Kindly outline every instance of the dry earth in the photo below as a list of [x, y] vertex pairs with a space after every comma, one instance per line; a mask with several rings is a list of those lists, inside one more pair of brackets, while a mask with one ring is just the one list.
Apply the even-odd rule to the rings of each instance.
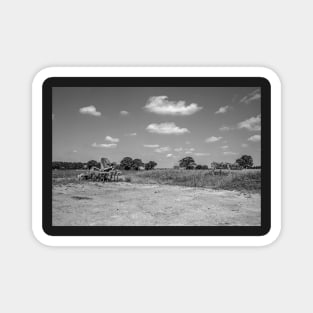
[[97, 183], [75, 184], [58, 185], [53, 187], [53, 226], [99, 226], [103, 225], [116, 226], [175, 226], [228, 225], [259, 226], [261, 222], [261, 203], [260, 194], [245, 194], [235, 191], [220, 191], [209, 189], [166, 185], [137, 184], [121, 182], [107, 184]]

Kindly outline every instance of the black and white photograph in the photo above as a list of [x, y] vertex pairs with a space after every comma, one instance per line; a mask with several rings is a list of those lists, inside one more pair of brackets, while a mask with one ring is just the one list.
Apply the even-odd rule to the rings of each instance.
[[261, 87], [229, 87], [52, 87], [52, 226], [261, 226]]

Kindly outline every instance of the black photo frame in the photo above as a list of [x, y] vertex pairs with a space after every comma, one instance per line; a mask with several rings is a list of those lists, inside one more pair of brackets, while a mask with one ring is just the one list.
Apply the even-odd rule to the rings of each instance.
[[[42, 207], [42, 229], [48, 236], [264, 236], [271, 230], [271, 84], [266, 78], [260, 77], [50, 77], [43, 82], [42, 87]], [[109, 87], [115, 87], [259, 87], [261, 91], [261, 168], [261, 226], [52, 226], [52, 91], [54, 87]]]

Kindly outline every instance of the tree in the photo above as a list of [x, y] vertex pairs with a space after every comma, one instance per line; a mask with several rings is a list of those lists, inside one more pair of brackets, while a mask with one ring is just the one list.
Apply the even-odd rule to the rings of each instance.
[[240, 156], [242, 157], [238, 159], [237, 158], [236, 163], [238, 163], [241, 167], [246, 168], [251, 168], [253, 165], [253, 158], [251, 156], [247, 155], [243, 155], [244, 156]]
[[120, 165], [120, 167], [125, 170], [130, 170], [132, 167], [133, 163], [133, 159], [129, 157], [125, 157], [121, 160]]
[[145, 164], [145, 170], [153, 170], [154, 168], [157, 164], [157, 163], [153, 161], [149, 161], [149, 162]]
[[196, 164], [193, 158], [189, 156], [190, 157], [186, 157], [180, 160], [179, 161], [179, 166], [182, 168], [191, 169], [189, 168], [194, 168]]
[[91, 160], [87, 162], [88, 169], [89, 169], [94, 166], [100, 168], [100, 163], [94, 160]]
[[208, 166], [206, 165], [196, 165], [195, 169], [200, 169], [204, 170], [208, 169]]
[[144, 167], [144, 164], [141, 159], [134, 159], [132, 163], [132, 169], [135, 170], [139, 170], [140, 167]]

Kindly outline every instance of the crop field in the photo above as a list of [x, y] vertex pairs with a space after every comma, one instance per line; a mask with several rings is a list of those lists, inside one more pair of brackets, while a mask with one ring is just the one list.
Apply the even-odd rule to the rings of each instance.
[[183, 225], [187, 226], [206, 225], [216, 226], [223, 225], [261, 225], [261, 201], [260, 197], [261, 183], [261, 172], [257, 170], [225, 172], [214, 175], [208, 170], [191, 170], [157, 169], [150, 171], [124, 171], [120, 182], [106, 182], [78, 181], [77, 176], [83, 170], [54, 170], [52, 175], [53, 179], [53, 225], [83, 226], [124, 225], [150, 226]]

